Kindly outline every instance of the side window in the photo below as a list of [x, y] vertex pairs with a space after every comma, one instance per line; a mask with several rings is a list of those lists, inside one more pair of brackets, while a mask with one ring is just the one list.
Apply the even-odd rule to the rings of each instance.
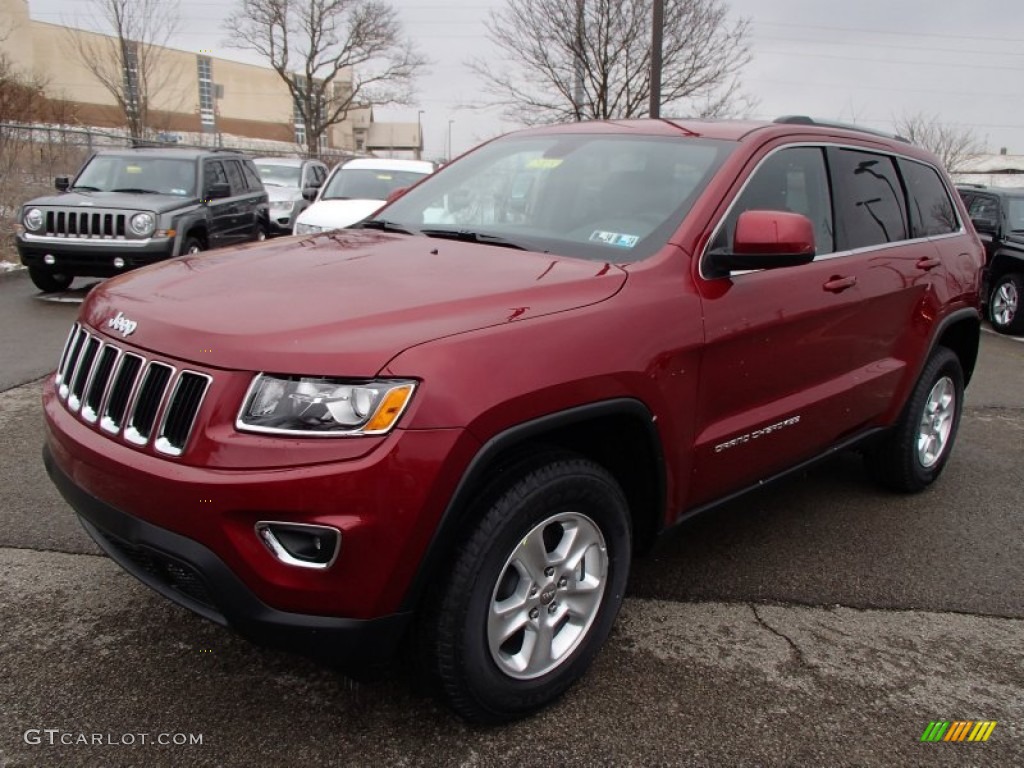
[[204, 186], [207, 191], [213, 183], [229, 183], [221, 161], [207, 161], [204, 167]]
[[992, 222], [992, 226], [997, 226], [999, 222], [999, 209], [998, 202], [995, 198], [983, 196], [975, 196], [969, 207], [969, 215], [972, 220], [977, 219]]
[[741, 213], [750, 210], [769, 210], [799, 213], [809, 218], [814, 226], [816, 254], [827, 254], [835, 251], [832, 206], [823, 151], [816, 147], [794, 147], [777, 151], [764, 160], [756, 169], [730, 211], [711, 248], [731, 250], [736, 223]]
[[955, 207], [937, 171], [932, 167], [913, 161], [901, 159], [899, 165], [907, 189], [912, 237], [925, 237], [946, 234], [958, 231], [960, 227]]
[[264, 191], [264, 186], [257, 172], [251, 163], [243, 161], [241, 164], [242, 171], [250, 191], [259, 192]]
[[228, 160], [224, 162], [231, 187], [233, 196], [244, 194], [247, 192], [247, 186], [242, 175], [238, 160]]
[[904, 240], [908, 235], [902, 190], [891, 157], [864, 151], [840, 149], [830, 153], [833, 187], [836, 191], [839, 246], [842, 251]]

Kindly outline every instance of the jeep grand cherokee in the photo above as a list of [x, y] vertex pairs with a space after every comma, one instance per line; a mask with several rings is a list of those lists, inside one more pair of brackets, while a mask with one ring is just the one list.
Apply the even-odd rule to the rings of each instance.
[[94, 539], [115, 561], [164, 596], [254, 639], [289, 643], [357, 667], [389, 657], [403, 639], [411, 639], [449, 704], [470, 721], [497, 722], [521, 716], [554, 700], [582, 675], [608, 635], [625, 592], [631, 557], [658, 533], [719, 502], [844, 448], [859, 446], [876, 478], [899, 492], [920, 491], [938, 478], [950, 456], [978, 348], [981, 245], [955, 192], [932, 154], [885, 136], [791, 117], [774, 123], [676, 121], [600, 122], [526, 130], [485, 144], [421, 183], [356, 229], [167, 262], [109, 282], [89, 295], [44, 393], [47, 469]]

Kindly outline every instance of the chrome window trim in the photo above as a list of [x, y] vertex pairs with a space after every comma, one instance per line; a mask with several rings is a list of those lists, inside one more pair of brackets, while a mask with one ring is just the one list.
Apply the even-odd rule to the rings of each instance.
[[[776, 147], [761, 158], [746, 179], [715, 226], [711, 234], [701, 251], [698, 263], [698, 273], [700, 278], [707, 281], [732, 278], [744, 275], [762, 272], [767, 270], [748, 270], [736, 271], [720, 277], [709, 277], [705, 274], [704, 267], [710, 246], [714, 242], [732, 211], [751, 181], [766, 161], [776, 153], [785, 150], [799, 148], [829, 148], [873, 153], [917, 163], [936, 171], [952, 203], [959, 225], [958, 230], [940, 235], [908, 238], [897, 241], [819, 255], [815, 255], [813, 263], [884, 249], [948, 237], [962, 236], [966, 230], [955, 201], [956, 199], [940, 169], [928, 162], [886, 149], [864, 147], [834, 142], [797, 142]], [[909, 211], [906, 211], [908, 218], [907, 224], [909, 228]], [[829, 184], [831, 192], [831, 176], [829, 176]]]
[[[210, 375], [182, 368], [173, 379], [174, 383], [163, 407], [158, 429], [156, 431], [156, 438], [153, 442], [155, 450], [165, 455], [177, 457], [184, 453], [190, 439], [203, 404], [207, 395], [212, 387], [213, 379]], [[206, 384], [180, 449], [169, 450], [161, 447], [160, 442], [164, 435], [164, 430], [171, 406], [180, 386], [181, 380], [186, 373], [205, 379]]]

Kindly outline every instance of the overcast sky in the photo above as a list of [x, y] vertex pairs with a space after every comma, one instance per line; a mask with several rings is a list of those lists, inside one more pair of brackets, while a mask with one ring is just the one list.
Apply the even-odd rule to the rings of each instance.
[[[1024, 153], [1024, 0], [974, 0], [970, 4], [934, 0], [726, 0], [732, 14], [750, 19], [753, 60], [742, 76], [743, 88], [760, 100], [754, 117], [771, 118], [784, 114], [804, 114], [859, 123], [881, 129], [890, 129], [893, 116], [920, 111], [960, 127], [970, 128], [993, 152], [1004, 146], [1012, 153]], [[502, 6], [505, 0], [391, 0], [404, 22], [406, 32], [434, 63], [418, 82], [416, 106], [375, 110], [376, 119], [416, 122], [418, 110], [423, 110], [426, 152], [429, 157], [443, 157], [451, 119], [452, 149], [456, 155], [485, 139], [518, 126], [503, 122], [496, 113], [466, 107], [480, 100], [478, 82], [463, 64], [470, 57], [488, 55], [493, 49], [486, 39], [483, 23], [491, 10]], [[171, 44], [185, 50], [213, 49], [218, 56], [260, 63], [252, 56], [225, 46], [221, 22], [238, 0], [179, 0], [183, 16], [181, 28]], [[30, 0], [30, 14], [37, 20], [60, 24], [78, 19], [84, 27], [92, 0]]]

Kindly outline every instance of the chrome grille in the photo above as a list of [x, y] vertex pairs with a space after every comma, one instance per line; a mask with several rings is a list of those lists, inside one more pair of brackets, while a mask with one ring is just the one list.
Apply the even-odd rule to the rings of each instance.
[[129, 352], [76, 324], [69, 335], [55, 377], [58, 394], [70, 412], [79, 412], [83, 420], [91, 424], [98, 422], [103, 431], [137, 446], [151, 444], [158, 452], [179, 457], [183, 452], [212, 379], [208, 375], [192, 371], [178, 371], [167, 363], [147, 359], [137, 353]]
[[78, 237], [96, 239], [124, 239], [126, 235], [126, 223], [130, 214], [121, 212], [110, 212], [52, 209], [45, 212], [45, 231], [38, 233], [53, 236]]

